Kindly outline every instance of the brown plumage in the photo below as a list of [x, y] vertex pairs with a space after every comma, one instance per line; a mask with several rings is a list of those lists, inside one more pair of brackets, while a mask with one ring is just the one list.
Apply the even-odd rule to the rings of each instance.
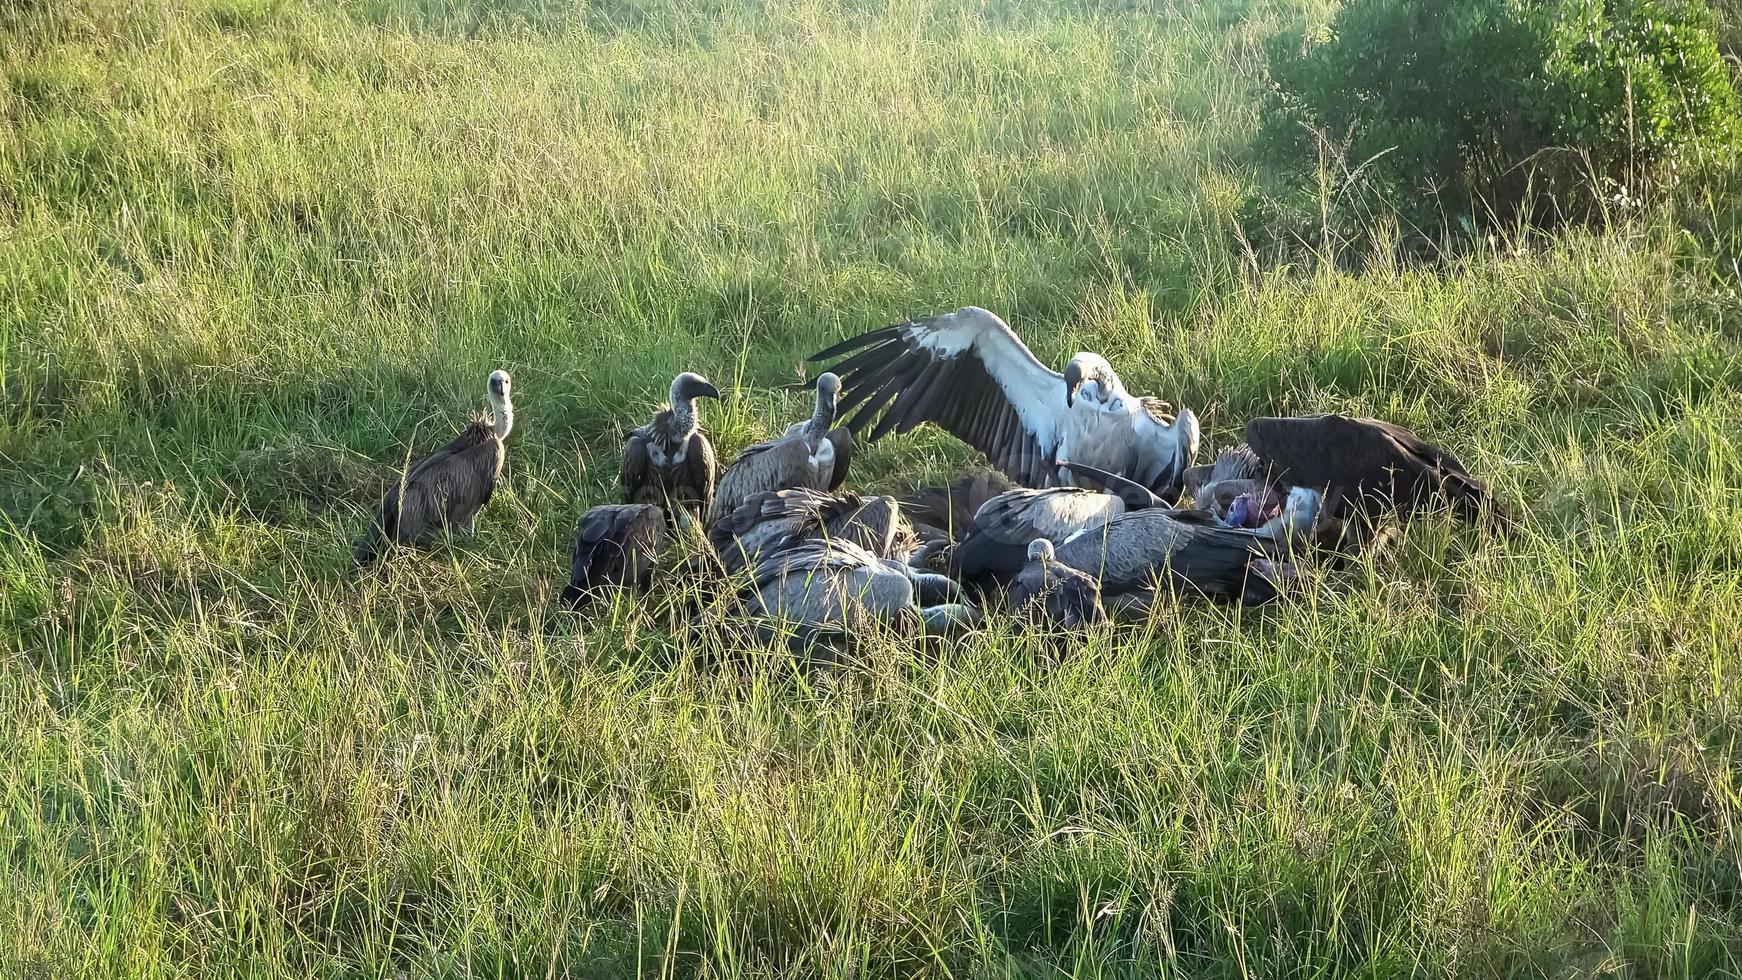
[[840, 382], [836, 376], [826, 373], [818, 377], [816, 406], [811, 419], [791, 425], [782, 436], [747, 447], [730, 465], [720, 479], [707, 521], [710, 525], [724, 519], [755, 494], [785, 489], [835, 490], [844, 482], [852, 459], [852, 433], [833, 427]]
[[1482, 482], [1473, 477], [1455, 457], [1400, 426], [1379, 420], [1332, 415], [1299, 418], [1255, 418], [1246, 425], [1245, 440], [1262, 464], [1267, 478], [1281, 484], [1324, 491], [1327, 500], [1368, 515], [1392, 510], [1406, 517], [1425, 510], [1448, 508], [1462, 520], [1501, 531], [1509, 524], [1507, 514]]
[[613, 504], [593, 507], [579, 521], [571, 556], [570, 578], [561, 599], [571, 605], [611, 587], [627, 587], [640, 591], [650, 586], [657, 561], [666, 541], [666, 517], [661, 507], [650, 504]]
[[686, 511], [698, 519], [707, 513], [713, 498], [718, 467], [712, 444], [700, 426], [696, 406], [697, 398], [719, 398], [719, 390], [701, 376], [687, 371], [676, 378], [670, 387], [670, 402], [660, 409], [652, 421], [628, 434], [623, 447], [620, 481], [626, 503], [658, 504], [672, 521]]
[[370, 564], [390, 544], [424, 546], [446, 533], [465, 535], [473, 532], [478, 511], [491, 499], [505, 456], [504, 441], [512, 427], [513, 413], [508, 372], [498, 370], [489, 375], [488, 395], [492, 405], [491, 419], [477, 418], [449, 445], [412, 463], [399, 478], [389, 484], [371, 527], [356, 544], [353, 558], [359, 566]]
[[944, 487], [925, 487], [899, 498], [902, 509], [922, 539], [961, 540], [973, 527], [974, 515], [987, 501], [1013, 488], [1011, 481], [998, 472], [986, 472], [961, 478]]

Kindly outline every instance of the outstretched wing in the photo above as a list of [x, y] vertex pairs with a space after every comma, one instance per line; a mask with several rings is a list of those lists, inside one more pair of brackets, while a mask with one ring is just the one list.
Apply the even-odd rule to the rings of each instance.
[[872, 442], [890, 432], [905, 433], [924, 422], [933, 422], [986, 455], [995, 467], [1020, 483], [1037, 487], [1054, 483], [1052, 468], [1062, 434], [1065, 411], [1063, 376], [1043, 366], [999, 316], [974, 306], [950, 313], [891, 326], [857, 336], [811, 356], [812, 362], [845, 357], [831, 368], [842, 379], [844, 391], [839, 406], [847, 426], [857, 435], [876, 422], [868, 438]]

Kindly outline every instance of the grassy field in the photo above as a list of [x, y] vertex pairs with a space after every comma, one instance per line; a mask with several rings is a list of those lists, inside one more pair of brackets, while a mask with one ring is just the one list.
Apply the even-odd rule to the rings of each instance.
[[[1319, 0], [579, 2], [450, 0], [11, 0], [0, 11], [0, 977], [1082, 976], [1095, 977], [1715, 976], [1742, 973], [1742, 329], [1731, 182], [1598, 229], [1479, 243], [1433, 266], [1274, 262], [1245, 249], [1234, 218], [1270, 179], [1251, 162], [1263, 38], [1324, 21]], [[850, 666], [676, 642], [659, 611], [626, 601], [592, 622], [549, 616], [574, 518], [611, 495], [619, 433], [643, 420], [678, 369], [702, 370], [728, 392], [705, 416], [724, 454], [802, 415], [801, 356], [849, 332], [973, 302], [1003, 312], [1045, 359], [1105, 350], [1132, 386], [1198, 409], [1211, 447], [1230, 443], [1249, 414], [1352, 410], [1403, 421], [1455, 451], [1523, 516], [1523, 532], [1504, 543], [1418, 526], [1395, 552], [1325, 577], [1296, 602], [1255, 611], [1190, 605], [1056, 649], [996, 628], [928, 655], [878, 639]], [[451, 437], [497, 366], [513, 371], [519, 411], [505, 482], [472, 539], [351, 578], [348, 547], [385, 472]], [[971, 466], [971, 454], [936, 434], [915, 434], [864, 455], [855, 485], [894, 491]]]

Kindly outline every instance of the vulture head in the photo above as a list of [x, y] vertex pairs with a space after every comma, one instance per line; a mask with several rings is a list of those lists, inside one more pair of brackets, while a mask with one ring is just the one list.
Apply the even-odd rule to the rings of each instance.
[[1028, 560], [1032, 562], [1050, 563], [1055, 560], [1055, 548], [1051, 541], [1045, 538], [1037, 538], [1029, 544], [1027, 552]]
[[675, 377], [670, 389], [670, 401], [673, 406], [684, 404], [703, 397], [717, 399], [721, 397], [719, 390], [703, 376], [687, 371]]
[[496, 369], [489, 375], [487, 385], [487, 395], [491, 406], [495, 432], [499, 438], [505, 438], [512, 427], [513, 413], [511, 398], [511, 378], [507, 371]]
[[1067, 365], [1064, 372], [1066, 388], [1065, 397], [1067, 406], [1073, 406], [1079, 394], [1090, 399], [1099, 407], [1115, 411], [1121, 407], [1124, 389], [1108, 361], [1100, 355], [1087, 352], [1078, 352]]

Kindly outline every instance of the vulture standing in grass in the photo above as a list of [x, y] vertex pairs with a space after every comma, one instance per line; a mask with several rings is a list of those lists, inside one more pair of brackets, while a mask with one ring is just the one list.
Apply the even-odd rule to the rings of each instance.
[[1165, 402], [1128, 393], [1105, 357], [1088, 352], [1075, 354], [1061, 374], [1044, 366], [1001, 319], [985, 309], [966, 307], [954, 312], [894, 325], [851, 338], [811, 356], [813, 361], [841, 358], [832, 368], [849, 388], [840, 409], [853, 412], [845, 424], [857, 436], [872, 426], [869, 441], [932, 422], [985, 454], [991, 464], [1020, 485], [1039, 488], [1074, 484], [1064, 461], [1081, 462], [1119, 474], [1159, 493], [1170, 494], [1194, 460], [1199, 434], [1196, 416], [1187, 409], [1172, 418]]
[[1121, 481], [1120, 493], [1105, 492], [1085, 486], [1055, 487], [1044, 489], [1012, 489], [996, 496], [977, 509], [966, 537], [950, 552], [948, 568], [960, 581], [978, 591], [1006, 584], [1030, 562], [1029, 545], [1039, 537], [1061, 542], [1073, 534], [1100, 527], [1121, 514], [1150, 507], [1165, 506], [1154, 494], [1132, 481]]
[[756, 564], [754, 586], [745, 596], [752, 614], [811, 627], [825, 627], [852, 630], [877, 620], [906, 629], [942, 632], [974, 622], [974, 609], [962, 602], [959, 586], [945, 576], [915, 570], [902, 562], [881, 558], [853, 543], [812, 538], [764, 555]]
[[1065, 629], [1077, 629], [1105, 622], [1106, 614], [1100, 603], [1100, 589], [1095, 579], [1082, 571], [1057, 562], [1053, 543], [1045, 538], [1036, 538], [1028, 547], [1028, 563], [1013, 580], [1007, 594], [1007, 606], [1012, 613], [1034, 626], [1052, 626]]
[[[1291, 569], [1276, 560], [1281, 545], [1270, 533], [1226, 526], [1208, 512], [1154, 506], [1117, 515], [1101, 526], [1081, 531], [1057, 544], [1056, 560], [1096, 578], [1104, 595], [1115, 596], [1163, 585], [1177, 591], [1190, 590], [1212, 597], [1256, 603], [1274, 598]], [[1080, 476], [1112, 487], [1122, 482], [1119, 476], [1073, 463]]]
[[707, 536], [724, 570], [731, 575], [758, 561], [761, 556], [804, 540], [821, 538], [860, 546], [879, 558], [906, 561], [920, 543], [894, 497], [835, 494], [809, 489], [790, 489], [758, 493], [710, 527]]
[[468, 535], [474, 532], [477, 513], [491, 498], [505, 458], [505, 440], [513, 425], [510, 377], [507, 371], [495, 370], [489, 375], [486, 392], [492, 409], [489, 418], [475, 417], [459, 437], [441, 450], [416, 460], [389, 486], [372, 525], [355, 546], [354, 558], [359, 567], [373, 562], [389, 544], [426, 545], [444, 533]]
[[562, 596], [562, 601], [573, 606], [589, 595], [596, 595], [609, 588], [625, 586], [642, 592], [650, 586], [659, 554], [666, 541], [666, 517], [661, 506], [645, 503], [598, 505], [585, 513], [579, 522], [572, 552], [570, 578]]
[[835, 374], [825, 373], [817, 378], [815, 408], [811, 419], [791, 425], [781, 437], [752, 445], [743, 451], [721, 477], [708, 518], [709, 525], [719, 522], [757, 493], [794, 488], [833, 490], [845, 480], [852, 456], [852, 435], [844, 428], [833, 428], [841, 382]]
[[698, 519], [706, 514], [712, 500], [717, 471], [713, 446], [698, 422], [697, 398], [720, 398], [719, 390], [704, 377], [685, 371], [670, 384], [669, 404], [657, 411], [652, 421], [630, 433], [623, 447], [620, 479], [626, 503], [658, 504], [674, 522], [683, 514], [692, 513]]

